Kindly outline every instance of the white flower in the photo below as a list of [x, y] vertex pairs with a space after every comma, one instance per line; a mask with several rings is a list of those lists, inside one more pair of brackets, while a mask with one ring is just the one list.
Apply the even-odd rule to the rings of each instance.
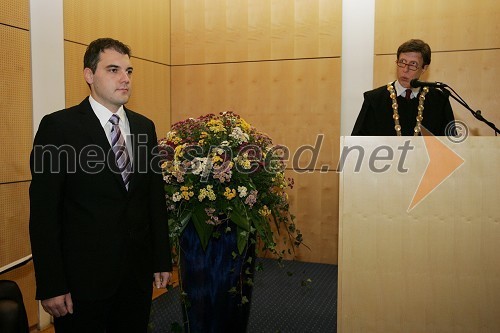
[[205, 157], [201, 158], [195, 157], [192, 161], [193, 174], [198, 175], [202, 173], [205, 169], [207, 165], [207, 158]]
[[175, 193], [174, 193], [172, 197], [172, 201], [177, 202], [181, 200], [182, 199], [182, 195], [178, 192], [177, 192]]
[[224, 152], [225, 151], [221, 148], [214, 148], [213, 152], [217, 155], [222, 155]]
[[244, 186], [238, 186], [237, 190], [239, 194], [239, 198], [240, 197], [242, 198], [247, 196], [247, 188]]
[[228, 135], [233, 138], [239, 143], [248, 142], [249, 138], [248, 134], [243, 132], [243, 130], [239, 127], [235, 127], [234, 129], [233, 127], [232, 133]]

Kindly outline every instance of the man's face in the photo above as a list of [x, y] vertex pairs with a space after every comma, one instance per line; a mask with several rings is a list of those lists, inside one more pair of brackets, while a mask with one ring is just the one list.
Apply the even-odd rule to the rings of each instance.
[[421, 54], [417, 52], [410, 52], [406, 53], [401, 53], [397, 61], [398, 65], [397, 70], [397, 77], [399, 82], [402, 86], [406, 88], [410, 88], [410, 81], [413, 79], [417, 79], [424, 73], [427, 68], [427, 65], [423, 66], [423, 59]]
[[122, 105], [127, 103], [131, 94], [131, 79], [132, 69], [129, 56], [118, 52], [112, 49], [108, 49], [100, 53], [100, 57], [95, 74], [88, 68], [84, 68], [84, 75], [85, 79], [90, 86], [92, 97], [98, 102], [113, 112], [116, 112]]

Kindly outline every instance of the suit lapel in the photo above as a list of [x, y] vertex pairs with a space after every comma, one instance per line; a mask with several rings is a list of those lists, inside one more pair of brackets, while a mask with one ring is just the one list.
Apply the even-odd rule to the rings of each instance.
[[139, 135], [141, 132], [139, 123], [136, 118], [134, 113], [129, 110], [124, 108], [129, 123], [130, 131], [130, 140], [132, 147], [128, 148], [132, 150], [133, 161], [132, 168], [132, 173], [130, 177], [129, 183], [129, 187], [128, 191], [129, 193], [133, 192], [137, 185], [138, 178], [140, 166], [139, 161], [144, 161], [146, 156], [139, 156], [139, 154], [143, 154], [142, 149], [138, 149], [139, 142], [138, 141]]

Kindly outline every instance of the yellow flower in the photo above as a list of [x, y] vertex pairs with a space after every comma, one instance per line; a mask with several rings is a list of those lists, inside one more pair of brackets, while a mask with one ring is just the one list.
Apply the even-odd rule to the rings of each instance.
[[201, 203], [207, 196], [209, 200], [214, 201], [216, 198], [216, 196], [213, 190], [213, 186], [211, 185], [207, 185], [206, 188], [204, 188], [200, 189], [200, 192], [198, 196], [198, 199]]
[[224, 161], [223, 160], [219, 155], [216, 155], [212, 157], [212, 162], [215, 163], [220, 161]]
[[215, 201], [216, 197], [215, 193], [213, 191], [209, 191], [207, 197], [208, 195], [208, 199], [212, 201]]
[[271, 213], [270, 209], [265, 205], [260, 209], [259, 210], [259, 214], [265, 217], [266, 216], [270, 215]]
[[221, 132], [225, 132], [226, 130], [222, 121], [220, 120], [211, 119], [207, 124], [207, 125], [212, 132], [216, 133]]
[[169, 172], [175, 171], [174, 170], [174, 163], [171, 161], [166, 161], [165, 164], [164, 169], [168, 171]]
[[244, 131], [248, 133], [250, 131], [251, 127], [244, 119], [240, 118], [237, 122], [237, 126], [238, 126]]
[[186, 200], [190, 200], [190, 199], [194, 194], [194, 192], [190, 191], [193, 187], [194, 186], [181, 186], [180, 189], [181, 193], [180, 194], [182, 198]]
[[230, 200], [237, 196], [236, 191], [235, 189], [231, 189], [228, 187], [225, 188], [224, 196], [229, 200]]
[[237, 163], [243, 167], [243, 168], [248, 170], [249, 169], [251, 168], [251, 161], [247, 159], [248, 155], [247, 153], [241, 155], [236, 158]]
[[180, 159], [183, 155], [183, 150], [186, 145], [187, 144], [182, 144], [184, 145], [180, 145], [176, 147], [175, 146], [174, 153], [174, 158], [176, 159]]
[[166, 140], [169, 141], [174, 142], [172, 143], [177, 144], [181, 142], [182, 140], [181, 138], [177, 136], [177, 132], [173, 131], [167, 133]]

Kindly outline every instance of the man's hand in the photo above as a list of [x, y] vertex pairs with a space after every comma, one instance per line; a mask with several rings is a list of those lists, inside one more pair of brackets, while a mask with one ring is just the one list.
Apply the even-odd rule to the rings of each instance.
[[156, 272], [158, 273], [154, 273], [154, 283], [156, 288], [165, 288], [171, 278], [171, 272]]
[[60, 317], [65, 315], [68, 313], [73, 314], [73, 304], [71, 294], [67, 293], [68, 294], [57, 296], [52, 298], [46, 299], [41, 301], [42, 306], [46, 312], [55, 317]]

